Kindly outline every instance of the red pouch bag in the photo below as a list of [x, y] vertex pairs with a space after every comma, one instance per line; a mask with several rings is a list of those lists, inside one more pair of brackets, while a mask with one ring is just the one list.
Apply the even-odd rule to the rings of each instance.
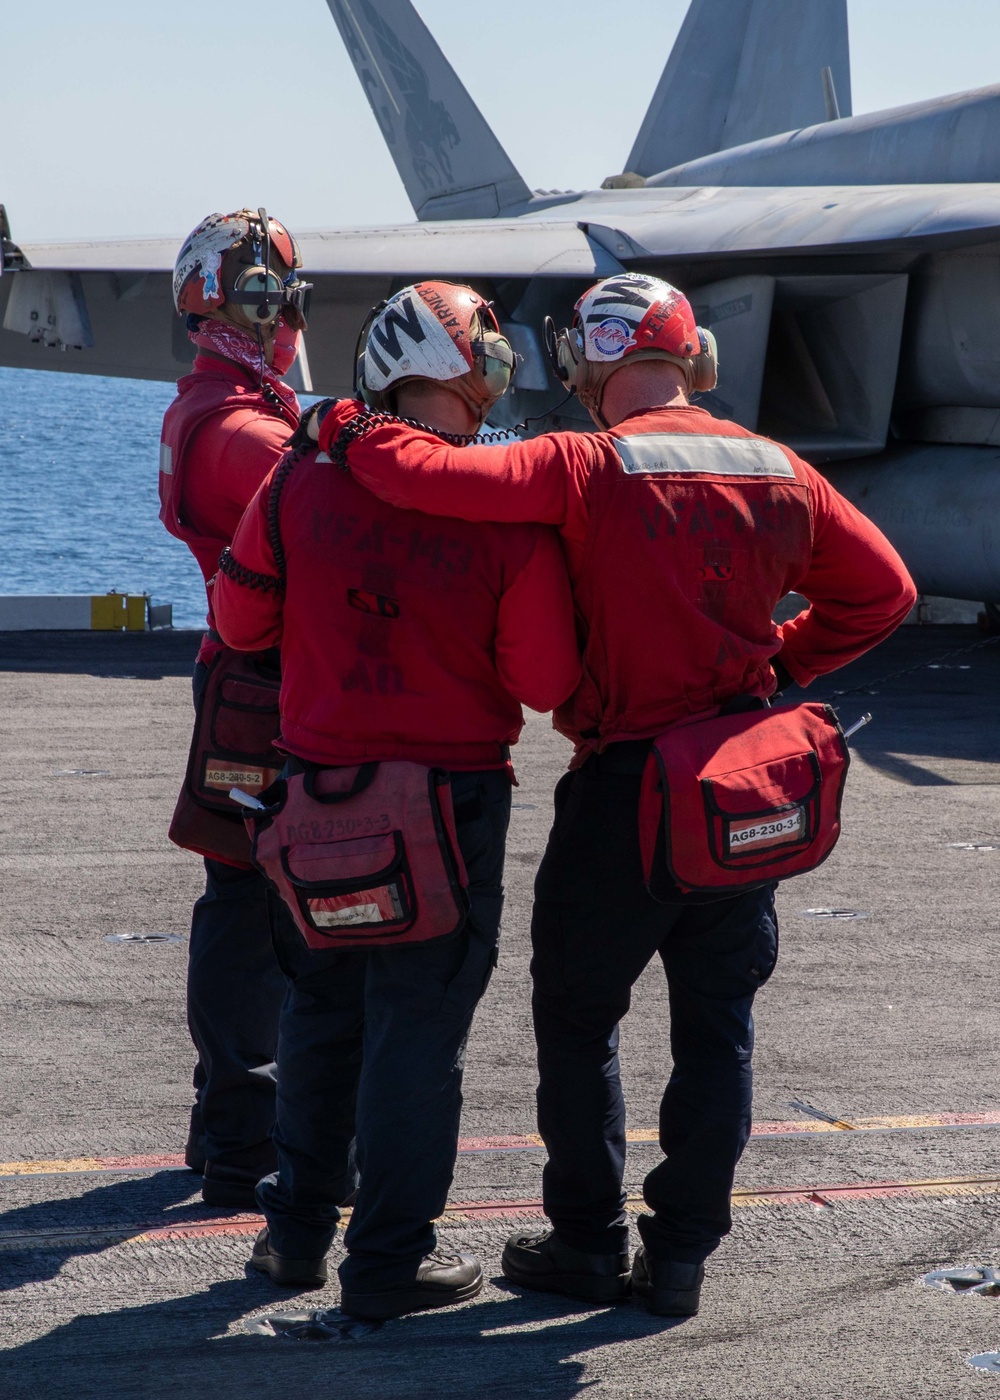
[[212, 661], [196, 716], [186, 774], [169, 829], [169, 837], [175, 844], [204, 856], [244, 869], [252, 869], [250, 842], [242, 817], [227, 794], [235, 785], [257, 797], [279, 777], [286, 759], [273, 747], [279, 733], [280, 670], [267, 653], [243, 653], [223, 648]]
[[346, 949], [407, 945], [459, 933], [468, 914], [467, 876], [458, 845], [449, 773], [402, 760], [341, 768], [320, 768], [294, 774], [273, 785], [266, 811], [246, 815], [247, 828], [253, 833], [253, 860], [282, 897], [307, 945], [314, 949]]
[[733, 895], [816, 868], [831, 853], [839, 837], [841, 800], [850, 759], [847, 742], [834, 710], [828, 704], [805, 703], [683, 721], [655, 739], [643, 775], [639, 808], [640, 839], [646, 884], [652, 893], [656, 883], [657, 846], [669, 876], [682, 893]]

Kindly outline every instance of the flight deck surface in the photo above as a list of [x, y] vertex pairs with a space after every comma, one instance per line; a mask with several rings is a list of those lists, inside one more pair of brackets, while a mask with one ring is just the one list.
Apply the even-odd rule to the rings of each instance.
[[[534, 1136], [534, 1072], [528, 996], [530, 890], [569, 746], [534, 716], [520, 746], [509, 843], [502, 962], [477, 1016], [468, 1057], [462, 1148], [441, 1237], [481, 1255], [489, 1282], [477, 1302], [368, 1329], [329, 1327], [330, 1341], [306, 1341], [251, 1332], [254, 1317], [336, 1307], [336, 1280], [319, 1293], [285, 1292], [243, 1269], [259, 1220], [202, 1206], [198, 1179], [181, 1168], [193, 1060], [184, 1020], [184, 975], [190, 906], [200, 892], [200, 862], [168, 844], [165, 833], [187, 753], [196, 634], [8, 634], [0, 638], [4, 795], [0, 840], [5, 874], [0, 926], [3, 1000], [0, 1179], [0, 1392], [6, 1400], [317, 1396], [317, 1400], [599, 1396], [691, 1400], [922, 1400], [1000, 1394], [1000, 1378], [968, 1367], [966, 1357], [1000, 1348], [1000, 1299], [932, 1291], [917, 1280], [938, 1265], [1000, 1265], [1000, 1081], [997, 1071], [1000, 892], [1000, 649], [969, 627], [906, 627], [862, 662], [811, 688], [810, 699], [860, 686], [839, 702], [845, 723], [870, 709], [875, 721], [856, 737], [841, 844], [825, 866], [778, 891], [782, 946], [777, 971], [757, 1001], [756, 1131], [737, 1174], [733, 1234], [710, 1262], [700, 1316], [680, 1324], [651, 1317], [635, 1303], [607, 1309], [510, 1289], [499, 1274], [499, 1250], [511, 1229], [538, 1224], [542, 1152]], [[656, 1155], [656, 1104], [669, 1065], [665, 983], [654, 965], [638, 984], [622, 1040], [631, 1139], [626, 1183], [633, 1198]], [[180, 941], [108, 941], [118, 934], [170, 934]], [[856, 917], [806, 916], [819, 908]]]

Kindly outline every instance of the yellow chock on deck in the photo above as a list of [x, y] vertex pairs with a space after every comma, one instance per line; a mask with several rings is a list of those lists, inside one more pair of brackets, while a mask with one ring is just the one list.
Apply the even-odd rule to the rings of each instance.
[[91, 597], [90, 624], [91, 630], [145, 630], [146, 622], [146, 595], [138, 595], [113, 593]]

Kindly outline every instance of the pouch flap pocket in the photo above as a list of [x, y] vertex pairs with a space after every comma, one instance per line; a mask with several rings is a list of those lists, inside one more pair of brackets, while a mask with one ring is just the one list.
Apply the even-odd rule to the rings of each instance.
[[402, 835], [398, 831], [383, 835], [309, 845], [294, 846], [282, 850], [282, 864], [291, 884], [304, 889], [312, 889], [351, 885], [368, 880], [386, 878], [392, 874], [401, 863], [403, 855]]
[[747, 890], [815, 868], [833, 849], [840, 831], [840, 803], [850, 756], [834, 712], [828, 706], [803, 704], [734, 712], [675, 726], [655, 739], [652, 752], [663, 789], [658, 791], [651, 763], [644, 776], [640, 834], [648, 887], [651, 891], [659, 826], [667, 874], [683, 893]]
[[273, 744], [278, 735], [278, 707], [238, 706], [220, 700], [210, 718], [209, 738], [211, 746], [225, 754], [264, 758], [274, 754]]
[[709, 808], [720, 815], [741, 816], [803, 803], [814, 797], [820, 782], [820, 770], [816, 754], [812, 751], [778, 758], [736, 771], [704, 777], [701, 782]]
[[241, 677], [231, 676], [222, 678], [219, 690], [220, 696], [224, 704], [247, 709], [277, 713], [279, 704], [279, 685], [249, 680]]

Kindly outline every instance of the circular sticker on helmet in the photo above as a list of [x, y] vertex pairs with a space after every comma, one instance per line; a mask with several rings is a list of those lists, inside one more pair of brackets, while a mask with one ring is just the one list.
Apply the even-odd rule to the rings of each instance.
[[635, 344], [632, 328], [626, 320], [616, 317], [608, 317], [590, 331], [591, 344], [600, 356], [613, 359], [621, 357], [627, 348]]

